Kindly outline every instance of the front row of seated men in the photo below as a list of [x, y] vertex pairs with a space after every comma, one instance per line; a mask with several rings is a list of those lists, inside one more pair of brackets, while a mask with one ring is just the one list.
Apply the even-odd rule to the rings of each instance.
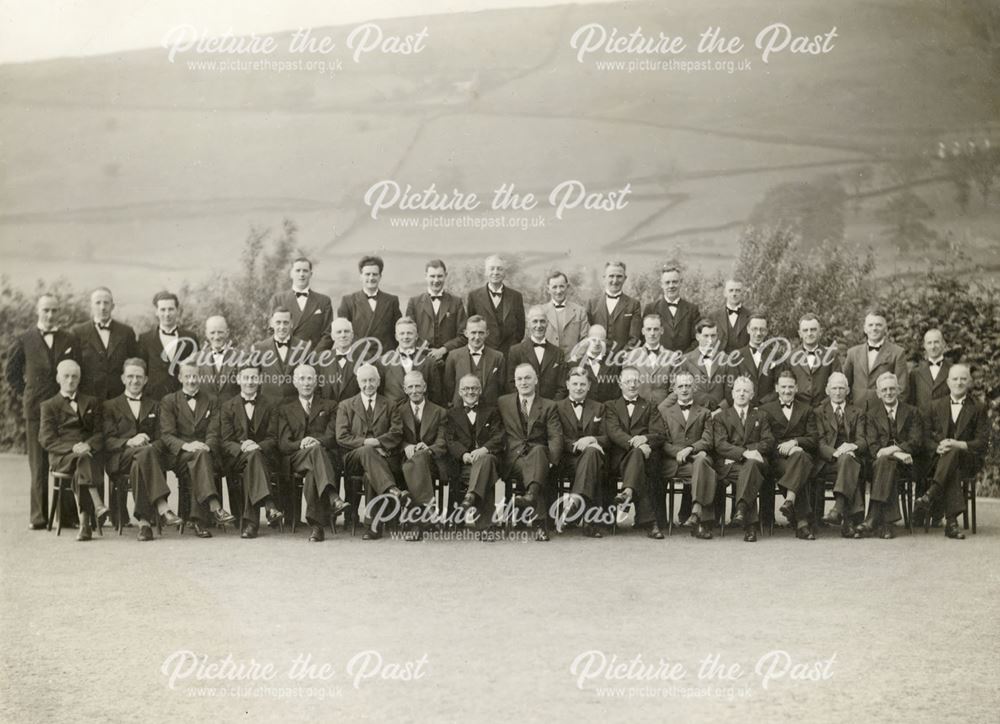
[[[519, 520], [533, 524], [536, 540], [546, 540], [552, 502], [561, 497], [563, 521], [580, 520], [585, 537], [599, 537], [618, 509], [634, 505], [636, 525], [658, 540], [667, 522], [663, 486], [668, 480], [690, 487], [690, 514], [682, 514], [694, 537], [707, 540], [722, 519], [728, 489], [732, 486], [733, 511], [729, 524], [743, 529], [745, 541], [756, 541], [759, 497], [773, 507], [763, 492], [772, 480], [786, 496], [779, 510], [803, 540], [815, 540], [816, 518], [841, 527], [844, 537], [893, 537], [893, 524], [900, 518], [898, 482], [924, 447], [933, 450], [932, 483], [914, 505], [919, 510], [942, 504], [949, 538], [963, 539], [956, 518], [966, 507], [960, 481], [973, 472], [987, 445], [986, 411], [966, 394], [972, 380], [965, 364], [952, 365], [947, 377], [951, 396], [934, 402], [928, 421], [899, 398], [898, 379], [890, 372], [877, 379], [877, 398], [860, 410], [847, 402], [848, 380], [841, 372], [829, 375], [826, 400], [817, 409], [796, 398], [797, 382], [791, 371], [777, 375], [775, 400], [756, 407], [753, 381], [743, 376], [732, 383], [732, 400], [713, 413], [694, 401], [695, 376], [683, 370], [674, 375], [672, 396], [656, 405], [639, 395], [640, 372], [628, 366], [619, 375], [620, 396], [603, 404], [589, 397], [592, 379], [584, 367], [569, 370], [566, 398], [556, 401], [540, 397], [535, 367], [525, 362], [514, 370], [514, 392], [487, 404], [479, 378], [471, 373], [458, 380], [459, 403], [446, 410], [426, 398], [426, 383], [420, 370], [406, 372], [402, 383], [406, 398], [396, 405], [379, 393], [379, 369], [365, 364], [357, 369], [359, 393], [339, 403], [318, 396], [316, 370], [305, 364], [294, 369], [295, 399], [279, 404], [260, 394], [260, 370], [249, 366], [238, 373], [240, 394], [221, 404], [200, 388], [198, 367], [180, 364], [181, 389], [158, 401], [143, 397], [147, 369], [141, 359], [128, 359], [122, 373], [125, 393], [99, 406], [94, 398], [77, 393], [80, 367], [70, 359], [58, 364], [60, 393], [42, 404], [40, 439], [58, 471], [69, 472], [81, 515], [80, 540], [90, 539], [92, 524], [108, 513], [99, 494], [102, 458], [112, 474], [129, 477], [141, 540], [152, 540], [152, 521], [178, 526], [183, 519], [167, 507], [166, 469], [177, 475], [197, 537], [212, 537], [207, 525], [233, 523], [234, 516], [222, 508], [219, 481], [224, 476], [242, 481], [242, 538], [256, 538], [262, 509], [270, 527], [283, 522], [274, 480], [288, 474], [301, 482], [313, 542], [324, 540], [324, 527], [352, 508], [339, 496], [339, 479], [362, 480], [369, 505], [365, 539], [381, 538], [386, 507], [415, 522], [416, 538], [433, 519], [434, 480], [451, 481], [458, 507], [450, 518], [463, 522], [472, 510], [479, 528], [497, 522], [493, 503], [497, 481], [517, 482], [523, 492], [511, 501]], [[822, 484], [833, 482], [833, 508], [823, 516]], [[865, 513], [865, 481], [870, 502]]]

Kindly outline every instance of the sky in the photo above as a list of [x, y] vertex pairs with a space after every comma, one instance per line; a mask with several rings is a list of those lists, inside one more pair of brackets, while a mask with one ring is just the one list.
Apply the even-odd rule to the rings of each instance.
[[[59, 0], [0, 0], [0, 64], [64, 57], [75, 57], [107, 54], [119, 51], [159, 47], [171, 28], [187, 24], [209, 36], [231, 33], [237, 35], [274, 33], [291, 29], [348, 24], [376, 19], [511, 7], [531, 7], [568, 4], [567, 0], [342, 0], [272, 0], [266, 3], [242, 0]], [[577, 4], [602, 0], [573, 0]]]

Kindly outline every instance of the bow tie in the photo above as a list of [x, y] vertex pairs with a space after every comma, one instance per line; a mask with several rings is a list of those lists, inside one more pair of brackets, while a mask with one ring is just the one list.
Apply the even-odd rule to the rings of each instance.
[[77, 400], [76, 396], [64, 396], [64, 398], [67, 402], [72, 403], [77, 402]]
[[345, 360], [348, 358], [348, 354], [346, 353], [335, 353], [335, 356], [339, 362], [341, 360]]
[[366, 296], [368, 300], [376, 300], [378, 296], [378, 294], [371, 295], [366, 293]]
[[249, 399], [243, 398], [244, 405], [256, 406], [256, 398], [252, 399]]
[[678, 307], [678, 302], [672, 302], [666, 301], [666, 305], [669, 307], [676, 308]]
[[571, 401], [574, 408], [583, 408], [585, 404], [585, 400], [581, 401]]
[[475, 406], [464, 406], [464, 409], [467, 414], [469, 413], [473, 413], [477, 411], [477, 405], [473, 405]]
[[645, 347], [644, 350], [650, 354], [657, 354], [661, 351], [659, 347], [655, 348]]
[[704, 361], [710, 361], [713, 359], [713, 355], [709, 354], [705, 354], [701, 356], [701, 360]]
[[565, 303], [557, 303], [553, 302], [553, 307], [556, 309], [562, 309], [566, 307]]
[[965, 404], [965, 400], [966, 398], [961, 399], [963, 400], [957, 401], [951, 398], [951, 404], [954, 405], [963, 405]]
[[782, 403], [781, 406], [784, 409], [792, 409], [793, 405], [793, 403]]
[[942, 365], [943, 360], [939, 360], [937, 361], [929, 361], [929, 366], [936, 367], [938, 367]]
[[295, 292], [296, 299], [297, 298], [301, 298], [303, 297], [308, 298], [310, 292], [306, 291], [304, 292]]
[[276, 347], [285, 347], [289, 346], [287, 341], [283, 342], [275, 340], [275, 343]]
[[879, 346], [874, 346], [869, 344], [868, 346], [868, 350], [869, 352], [873, 351], [877, 352], [881, 350], [882, 346], [882, 344], [877, 345]]
[[134, 397], [127, 395], [126, 396], [127, 400], [133, 402], [141, 402], [141, 397]]
[[502, 287], [500, 291], [495, 291], [492, 289], [488, 289], [489, 294], [492, 296], [497, 297], [502, 296], [503, 292], [503, 291]]
[[400, 351], [397, 353], [402, 357], [406, 357], [404, 358], [410, 359], [412, 358], [414, 353], [410, 352]]
[[616, 295], [608, 294], [606, 293], [607, 300], [608, 299], [612, 300], [616, 300], [622, 297], [620, 293]]
[[178, 333], [176, 329], [175, 329], [171, 331], [165, 331], [161, 329], [160, 328], [159, 334], [165, 336], [178, 336]]
[[481, 350], [477, 351], [474, 351], [470, 350], [470, 355], [475, 356], [481, 356], [482, 352]]
[[110, 322], [106, 323], [99, 323], [95, 322], [95, 326], [100, 330], [109, 330], [110, 328]]
[[689, 409], [691, 408], [693, 403], [683, 404], [678, 403], [679, 408], [683, 411], [691, 410]]
[[544, 349], [547, 343], [543, 342], [533, 342], [533, 347], [538, 348], [540, 347]]
[[430, 295], [430, 299], [432, 302], [435, 301], [441, 301], [443, 295]]
[[740, 310], [738, 309], [727, 308], [727, 313], [730, 315], [738, 315]]
[[184, 393], [184, 395], [187, 401], [195, 400], [197, 397], [197, 393], [192, 394]]
[[623, 398], [627, 406], [628, 405], [635, 405], [637, 402], [638, 398], [637, 398], [630, 400], [626, 398]]

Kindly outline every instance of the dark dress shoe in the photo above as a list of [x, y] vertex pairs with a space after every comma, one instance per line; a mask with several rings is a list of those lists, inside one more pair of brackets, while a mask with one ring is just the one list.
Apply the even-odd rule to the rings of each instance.
[[659, 527], [659, 526], [654, 523], [650, 528], [647, 533], [647, 537], [651, 539], [659, 540], [663, 540], [664, 536]]
[[868, 523], [862, 523], [855, 528], [854, 537], [856, 539], [868, 538], [873, 536], [875, 531]]
[[201, 538], [207, 539], [212, 537], [212, 533], [199, 522], [193, 522], [193, 529], [196, 537]]
[[691, 514], [687, 519], [687, 520], [682, 523], [679, 522], [680, 525], [684, 525], [688, 526], [693, 527], [700, 525], [700, 518], [695, 514]]
[[152, 541], [153, 537], [151, 526], [147, 525], [141, 525], [137, 536], [137, 540], [141, 542]]
[[222, 526], [234, 523], [236, 520], [234, 515], [219, 507], [212, 515], [215, 523]]
[[810, 529], [809, 526], [801, 526], [796, 529], [796, 537], [801, 540], [816, 540], [815, 536]]
[[924, 494], [915, 499], [913, 503], [913, 512], [926, 511], [931, 505], [931, 498], [926, 494]]
[[323, 527], [315, 525], [311, 526], [311, 533], [309, 537], [309, 542], [323, 542], [325, 539], [325, 533]]
[[742, 508], [738, 508], [731, 518], [730, 524], [735, 527], [742, 527], [745, 523], [745, 515]]
[[747, 542], [757, 542], [757, 536], [755, 531], [752, 527], [745, 530], [744, 541]]
[[842, 513], [835, 509], [833, 509], [822, 517], [822, 522], [823, 522], [829, 525], [838, 525], [842, 523], [844, 519]]
[[99, 522], [104, 518], [110, 516], [110, 508], [106, 506], [100, 506], [95, 509], [95, 521]]
[[713, 535], [709, 529], [703, 524], [699, 523], [694, 527], [692, 528], [691, 533], [692, 537], [705, 540], [712, 539]]
[[787, 521], [793, 523], [795, 519], [794, 503], [791, 501], [786, 499], [779, 508], [779, 512], [784, 516]]
[[948, 538], [958, 540], [964, 540], [966, 537], [957, 524], [948, 525], [945, 529], [945, 536]]
[[550, 539], [545, 529], [540, 527], [535, 530], [534, 540], [540, 542], [548, 542]]
[[517, 508], [528, 508], [535, 507], [537, 500], [537, 496], [532, 493], [527, 493], [523, 494], [515, 495], [514, 500], [514, 506]]
[[[336, 497], [332, 500], [330, 516], [334, 519], [342, 513], [350, 509], [350, 504], [338, 497]], [[349, 522], [345, 515], [345, 523]]]
[[176, 515], [173, 511], [168, 509], [162, 516], [163, 525], [170, 526], [175, 526], [179, 527], [183, 523], [183, 519]]
[[382, 534], [381, 530], [372, 530], [369, 526], [365, 531], [364, 535], [362, 536], [362, 540], [378, 540], [382, 538]]
[[267, 525], [272, 528], [276, 528], [280, 526], [284, 520], [284, 513], [276, 508], [271, 509], [266, 511], [265, 517], [267, 521]]
[[841, 527], [841, 538], [847, 538], [852, 539], [856, 537], [854, 527], [849, 524], [845, 522]]
[[632, 499], [632, 493], [631, 489], [626, 489], [616, 494], [614, 501], [616, 505], [620, 507], [626, 505], [630, 503]]
[[47, 528], [47, 523], [30, 523], [28, 529], [31, 530], [43, 530]]
[[890, 540], [895, 538], [895, 530], [893, 525], [887, 525], [882, 529], [881, 534], [881, 538], [886, 540]]
[[584, 525], [582, 533], [584, 537], [593, 538], [603, 538], [603, 535], [598, 527], [592, 524]]
[[258, 535], [258, 526], [248, 522], [241, 533], [241, 539], [255, 539]]

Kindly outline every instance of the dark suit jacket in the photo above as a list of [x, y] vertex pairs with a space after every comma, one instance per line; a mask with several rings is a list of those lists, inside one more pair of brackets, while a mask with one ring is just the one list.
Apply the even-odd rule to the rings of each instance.
[[[212, 362], [211, 351], [206, 346], [201, 353], [206, 359], [210, 360], [208, 364], [199, 365], [199, 383], [202, 388], [223, 402], [240, 393], [239, 385], [237, 381], [238, 367], [234, 364], [224, 363], [218, 372]], [[225, 354], [228, 358], [232, 353], [228, 347]]]
[[379, 290], [376, 301], [376, 310], [372, 311], [365, 293], [360, 291], [343, 296], [336, 314], [351, 321], [356, 341], [367, 337], [377, 339], [381, 346], [382, 353], [397, 347], [395, 336], [395, 323], [401, 317], [400, 306], [398, 297]]
[[624, 397], [620, 397], [605, 404], [605, 413], [607, 420], [608, 436], [614, 448], [610, 451], [612, 468], [617, 468], [621, 460], [630, 449], [629, 442], [630, 438], [637, 435], [645, 435], [648, 439], [648, 443], [655, 453], [662, 446], [664, 438], [663, 420], [656, 407], [641, 397], [637, 398], [632, 417], [628, 415], [627, 407]]
[[370, 419], [364, 408], [361, 395], [359, 394], [338, 405], [336, 431], [337, 443], [346, 450], [352, 450], [362, 447], [366, 438], [378, 439], [382, 448], [389, 453], [394, 453], [402, 440], [402, 423], [399, 407], [380, 394], [375, 396], [375, 410]]
[[480, 315], [487, 321], [487, 329], [486, 346], [494, 348], [505, 355], [511, 346], [525, 338], [525, 315], [523, 295], [518, 291], [504, 284], [502, 300], [498, 308], [494, 307], [486, 285], [470, 291], [466, 307], [469, 317]]
[[160, 423], [161, 439], [166, 450], [173, 459], [172, 466], [176, 465], [182, 446], [186, 443], [195, 441], [207, 443], [214, 451], [219, 449], [219, 430], [218, 419], [220, 402], [209, 393], [199, 389], [197, 395], [195, 412], [191, 410], [182, 390], [171, 393], [163, 397], [160, 404]]
[[506, 462], [508, 471], [514, 460], [523, 455], [534, 445], [546, 447], [549, 465], [558, 464], [563, 448], [562, 428], [555, 402], [535, 395], [526, 424], [522, 424], [518, 404], [518, 394], [503, 395], [499, 400], [497, 406], [504, 428], [506, 444]]
[[134, 330], [129, 326], [114, 320], [110, 322], [108, 349], [104, 347], [93, 320], [88, 321], [74, 326], [71, 331], [78, 341], [81, 361], [81, 372], [80, 391], [105, 401], [124, 393], [124, 386], [121, 380], [125, 359], [138, 356], [138, 346]]
[[630, 349], [638, 344], [641, 338], [642, 328], [642, 317], [639, 301], [623, 293], [611, 314], [607, 313], [606, 292], [601, 292], [598, 296], [592, 297], [587, 304], [588, 319], [591, 325], [600, 325], [604, 327], [607, 333], [607, 340], [611, 354], [622, 349]]
[[[381, 390], [383, 395], [393, 402], [400, 402], [407, 399], [403, 387], [406, 370], [399, 362], [399, 357], [396, 350], [386, 354], [386, 361], [378, 364], [381, 380]], [[432, 396], [438, 382], [437, 375], [433, 374], [433, 362], [425, 351], [419, 364], [412, 364], [412, 371], [422, 372], [427, 388], [425, 393], [428, 398]]]
[[407, 399], [399, 404], [399, 412], [402, 424], [402, 440], [400, 444], [400, 448], [423, 441], [429, 447], [435, 459], [442, 459], [448, 450], [445, 436], [446, 420], [446, 414], [445, 409], [425, 399], [419, 434], [416, 428], [416, 422], [410, 401]]
[[568, 397], [557, 401], [556, 407], [562, 429], [564, 448], [567, 454], [572, 454], [573, 445], [581, 438], [594, 436], [606, 455], [610, 449], [610, 439], [608, 435], [605, 409], [602, 403], [588, 397], [585, 401], [580, 421], [577, 420], [572, 402]]
[[900, 398], [904, 400], [908, 387], [908, 370], [904, 350], [885, 339], [874, 361], [874, 366], [869, 370], [866, 342], [848, 349], [843, 370], [848, 379], [850, 387], [850, 399], [856, 406], [864, 407], [870, 399], [872, 405], [880, 405], [876, 392], [877, 378], [885, 372], [892, 372], [897, 376], [900, 392]]
[[494, 406], [502, 393], [505, 377], [505, 362], [504, 355], [498, 351], [487, 346], [483, 350], [478, 367], [474, 367], [468, 346], [450, 351], [446, 359], [444, 378], [445, 398], [451, 400], [453, 405], [462, 405], [459, 393], [459, 380], [466, 374], [476, 374], [482, 384], [481, 403]]
[[[292, 382], [295, 364], [292, 360], [300, 361], [307, 352], [307, 343], [294, 337], [288, 339], [288, 349], [284, 363], [279, 355], [274, 336], [254, 342], [251, 349], [260, 353], [260, 367], [261, 381], [260, 392], [277, 405], [296, 398], [298, 394]], [[265, 364], [265, 359], [270, 359], [269, 363]]]
[[781, 369], [775, 372], [775, 380], [781, 370], [788, 369], [792, 371], [797, 383], [797, 389], [796, 398], [814, 407], [827, 399], [826, 386], [831, 373], [841, 371], [840, 361], [835, 357], [827, 364], [822, 363], [829, 348], [821, 346], [817, 346], [816, 352], [819, 365], [813, 368], [809, 368], [807, 354], [801, 345], [793, 349], [788, 359], [780, 365]]
[[100, 451], [103, 447], [103, 429], [100, 402], [92, 396], [81, 394], [76, 395], [78, 412], [74, 412], [67, 399], [58, 393], [41, 404], [40, 410], [41, 416], [39, 443], [51, 455], [61, 456], [71, 453], [74, 445], [81, 442], [87, 442], [93, 451]]
[[[814, 409], [818, 433], [818, 457], [825, 462], [831, 462], [837, 446], [836, 442], [838, 435], [837, 424], [832, 404], [828, 401], [823, 403]], [[868, 444], [864, 437], [865, 429], [864, 413], [858, 408], [848, 403], [844, 406], [844, 418], [846, 429], [844, 441], [858, 445], [856, 457], [860, 460], [868, 453]]]
[[281, 405], [277, 412], [277, 438], [279, 450], [285, 455], [289, 455], [300, 449], [301, 441], [306, 437], [312, 437], [319, 441], [322, 447], [328, 451], [336, 451], [336, 422], [338, 405], [335, 401], [321, 398], [318, 394], [314, 393], [310, 414], [308, 419], [298, 397]]
[[782, 409], [780, 401], [776, 400], [761, 406], [760, 410], [767, 415], [771, 431], [775, 439], [775, 445], [779, 444], [788, 440], [795, 439], [797, 443], [806, 453], [813, 454], [817, 451], [819, 435], [816, 419], [812, 408], [806, 403], [795, 400], [791, 411], [791, 419], [786, 419]]
[[932, 376], [927, 358], [921, 360], [915, 369], [910, 372], [906, 401], [917, 408], [920, 413], [926, 417], [929, 413], [932, 404], [935, 400], [951, 395], [946, 381], [952, 363], [944, 358], [936, 380]]
[[905, 453], [914, 454], [920, 451], [924, 443], [924, 423], [916, 408], [902, 402], [898, 402], [895, 424], [895, 433], [893, 433], [884, 404], [877, 398], [873, 398], [865, 411], [865, 431], [864, 436], [868, 443], [873, 460], [879, 449], [896, 444]]
[[490, 453], [497, 456], [504, 450], [504, 428], [497, 408], [480, 403], [477, 407], [476, 422], [474, 428], [470, 423], [462, 405], [453, 406], [447, 411], [446, 442], [449, 454], [457, 466], [462, 465], [462, 455], [484, 446]]
[[[727, 394], [731, 389], [734, 372], [732, 368], [717, 361], [713, 364], [710, 376], [705, 366], [700, 350], [696, 349], [685, 355], [683, 362], [677, 367], [677, 372], [688, 372], [694, 376], [694, 384], [693, 399], [695, 403], [712, 411], [718, 408], [726, 399]], [[676, 394], [672, 393], [665, 398], [669, 405], [676, 401]], [[717, 352], [713, 357], [714, 360], [719, 356]]]
[[356, 377], [356, 372], [359, 362], [346, 359], [345, 364], [341, 367], [335, 353], [332, 348], [327, 353], [330, 357], [329, 364], [317, 366], [316, 369], [319, 379], [320, 388], [318, 392], [325, 398], [333, 400], [338, 404], [361, 392]]
[[662, 322], [663, 333], [661, 337], [660, 344], [667, 349], [688, 352], [694, 349], [698, 345], [695, 336], [695, 325], [700, 319], [700, 310], [696, 305], [682, 298], [678, 300], [677, 313], [672, 315], [665, 299], [661, 296], [658, 300], [651, 304], [647, 305], [643, 311], [643, 317], [649, 314], [658, 314]]
[[[140, 357], [146, 362], [148, 379], [144, 392], [155, 399], [159, 399], [182, 388], [176, 375], [179, 369], [170, 370], [170, 363], [163, 359], [164, 348], [160, 340], [158, 326], [139, 335], [137, 342]], [[174, 359], [183, 360], [196, 354], [198, 350], [198, 338], [193, 332], [177, 327], [179, 343], [175, 347]]]
[[464, 305], [461, 299], [445, 291], [442, 295], [438, 313], [435, 315], [429, 294], [425, 292], [409, 299], [406, 310], [406, 316], [414, 319], [417, 325], [418, 337], [426, 341], [433, 350], [443, 346], [449, 351], [466, 345], [467, 341], [464, 335], [465, 322], [467, 318]]
[[46, 345], [43, 335], [36, 327], [24, 333], [16, 339], [10, 352], [5, 371], [7, 380], [13, 390], [22, 397], [24, 415], [26, 420], [40, 420], [40, 408], [43, 402], [59, 392], [59, 386], [56, 380], [56, 369], [60, 361], [71, 359], [80, 362], [79, 347], [76, 339], [72, 334], [62, 331], [54, 332], [52, 349]]
[[270, 313], [279, 306], [290, 310], [292, 326], [291, 333], [292, 337], [309, 341], [314, 347], [320, 345], [323, 337], [329, 334], [333, 317], [332, 302], [329, 296], [321, 294], [310, 289], [304, 308], [300, 310], [294, 291], [290, 289], [274, 295], [270, 301]]
[[[129, 439], [143, 432], [149, 437], [151, 443], [156, 443], [160, 438], [159, 411], [159, 402], [144, 394], [141, 399], [138, 418], [134, 417], [124, 394], [107, 401], [103, 404], [102, 415], [104, 442], [104, 449], [113, 456], [121, 452]], [[111, 464], [109, 470], [117, 469], [117, 465]]]
[[953, 434], [948, 434], [951, 421], [950, 395], [936, 400], [931, 404], [927, 421], [928, 433], [927, 437], [928, 449], [932, 454], [942, 440], [949, 438], [966, 442], [968, 446], [968, 456], [965, 460], [963, 473], [970, 474], [981, 468], [989, 443], [990, 426], [985, 406], [972, 400], [971, 396], [967, 396], [957, 420]]
[[745, 305], [741, 305], [737, 318], [735, 327], [731, 328], [729, 324], [729, 318], [726, 305], [724, 305], [711, 314], [709, 318], [716, 323], [720, 349], [725, 352], [730, 352], [745, 346], [749, 344], [749, 334], [746, 329], [752, 312]]
[[220, 444], [227, 463], [231, 464], [241, 454], [241, 443], [246, 440], [252, 440], [258, 444], [265, 455], [273, 458], [277, 450], [278, 406], [258, 392], [252, 420], [247, 417], [242, 396], [238, 394], [222, 403], [220, 411]]
[[722, 476], [730, 470], [726, 460], [743, 462], [743, 453], [748, 450], [758, 450], [766, 462], [775, 445], [775, 438], [770, 428], [769, 416], [756, 407], [750, 406], [747, 413], [746, 424], [741, 424], [738, 413], [734, 407], [725, 408], [713, 418], [712, 425], [706, 428], [706, 433], [713, 441], [717, 469]]
[[757, 367], [749, 346], [739, 348], [740, 361], [736, 366], [732, 367], [725, 393], [726, 399], [731, 405], [733, 381], [741, 376], [749, 377], [755, 384], [755, 393], [750, 405], [763, 405], [778, 399], [774, 387], [779, 369], [778, 365], [768, 366], [768, 352], [763, 352], [761, 360], [761, 368]]
[[546, 341], [541, 364], [538, 363], [533, 344], [530, 338], [510, 347], [506, 360], [506, 393], [514, 393], [514, 378], [516, 367], [524, 362], [532, 365], [538, 377], [538, 394], [547, 399], [556, 400], [565, 397], [568, 393], [566, 387], [566, 369], [562, 349]]
[[691, 455], [704, 451], [711, 452], [711, 441], [704, 438], [705, 428], [711, 424], [711, 413], [705, 408], [693, 403], [686, 422], [680, 408], [676, 403], [670, 404], [664, 401], [656, 408], [662, 420], [664, 437], [663, 444], [663, 450], [668, 459], [676, 461], [676, 455], [682, 450], [688, 447], [693, 447]]

